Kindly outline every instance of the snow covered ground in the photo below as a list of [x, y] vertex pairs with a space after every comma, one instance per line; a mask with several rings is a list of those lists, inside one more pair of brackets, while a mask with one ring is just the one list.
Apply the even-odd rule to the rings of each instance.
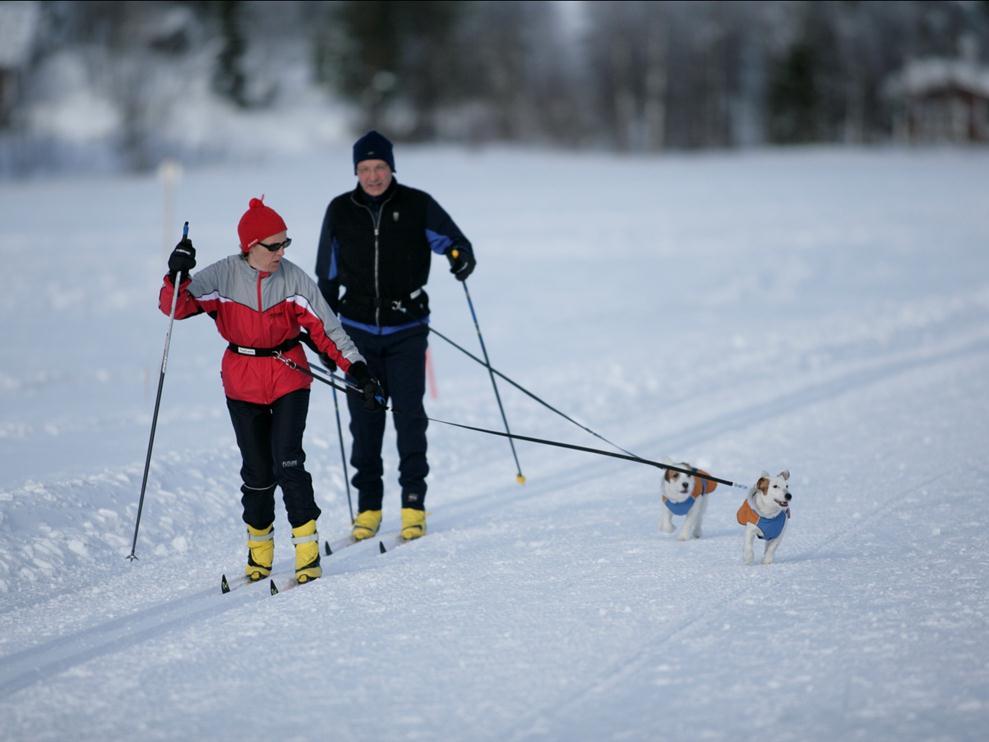
[[[554, 405], [641, 456], [686, 459], [724, 478], [750, 485], [763, 469], [792, 471], [793, 517], [774, 566], [741, 564], [740, 490], [721, 486], [712, 496], [702, 540], [682, 544], [659, 531], [659, 470], [603, 457], [518, 443], [526, 485], [519, 487], [506, 440], [432, 424], [429, 537], [384, 555], [367, 543], [325, 560], [325, 580], [271, 598], [262, 584], [219, 595], [219, 574], [238, 574], [244, 555], [237, 454], [217, 375], [223, 344], [204, 316], [176, 324], [136, 562], [129, 554], [166, 324], [155, 303], [166, 254], [187, 218], [203, 265], [235, 250], [235, 225], [250, 196], [262, 193], [289, 223], [292, 260], [311, 270], [324, 204], [353, 182], [347, 148], [273, 164], [187, 172], [178, 189], [174, 224], [162, 225], [162, 185], [150, 177], [77, 178], [0, 184], [3, 340], [0, 357], [0, 740], [242, 738], [538, 740], [769, 739], [975, 740], [989, 728], [989, 466], [984, 461], [989, 434], [989, 151], [801, 150], [638, 159], [519, 151], [399, 148], [398, 177], [435, 194], [475, 243], [480, 266], [469, 284], [494, 365]], [[431, 347], [438, 395], [427, 404], [434, 417], [498, 428], [500, 421], [485, 371], [435, 338]], [[343, 535], [349, 522], [329, 391], [314, 387], [306, 444], [326, 538]], [[605, 445], [502, 384], [513, 431], [598, 447]], [[436, 328], [474, 350], [478, 347], [461, 288], [437, 262], [430, 285]], [[399, 507], [392, 434], [388, 434], [385, 529], [395, 529]], [[276, 565], [290, 566], [287, 522], [278, 505]]]

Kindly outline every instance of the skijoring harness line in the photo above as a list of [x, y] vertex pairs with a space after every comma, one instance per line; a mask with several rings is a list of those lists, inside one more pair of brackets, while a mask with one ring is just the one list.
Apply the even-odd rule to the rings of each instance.
[[[623, 447], [603, 436], [564, 413], [527, 389], [494, 367], [490, 367], [491, 372], [540, 404], [586, 432], [625, 453], [633, 456], [637, 456], [633, 452]], [[396, 302], [393, 308], [409, 317], [423, 326], [462, 353], [482, 366], [486, 366], [484, 361], [453, 340], [442, 333], [438, 330], [424, 318], [417, 319]]]
[[[699, 479], [710, 481], [736, 488], [748, 490], [749, 486], [703, 473], [695, 468], [685, 468], [658, 462], [633, 455], [619, 453], [541, 438], [493, 430], [425, 416], [414, 416], [435, 423], [486, 434], [545, 445], [590, 453], [652, 466], [660, 469], [674, 471], [694, 476]], [[301, 366], [280, 352], [276, 352], [272, 355], [288, 366], [340, 391], [362, 393], [359, 388], [346, 379], [342, 379], [331, 374], [325, 377]], [[382, 412], [390, 410], [395, 414], [409, 414], [386, 405], [383, 398], [376, 399], [382, 408]]]

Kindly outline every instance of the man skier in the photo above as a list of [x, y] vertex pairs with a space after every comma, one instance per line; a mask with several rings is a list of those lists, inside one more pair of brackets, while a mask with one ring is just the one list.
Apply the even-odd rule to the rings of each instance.
[[298, 583], [321, 577], [320, 555], [316, 520], [321, 512], [315, 502], [311, 477], [304, 467], [305, 455], [302, 444], [309, 403], [311, 376], [285, 362], [309, 369], [305, 354], [299, 343], [302, 330], [322, 353], [333, 359], [360, 386], [365, 403], [373, 407], [377, 383], [369, 374], [365, 361], [307, 274], [283, 257], [291, 242], [283, 219], [260, 199], [252, 199], [237, 228], [241, 251], [188, 276], [196, 264], [193, 243], [185, 237], [172, 252], [159, 298], [160, 310], [167, 315], [171, 310], [176, 274], [182, 272], [175, 318], [183, 319], [205, 312], [215, 320], [219, 333], [229, 344], [222, 358], [221, 377], [241, 457], [243, 519], [247, 527], [248, 558], [245, 573], [254, 582], [271, 573], [274, 551], [274, 490], [280, 485], [295, 545], [295, 572]]
[[[397, 183], [391, 141], [371, 130], [353, 145], [353, 164], [358, 183], [355, 189], [333, 198], [326, 210], [320, 237], [316, 267], [318, 287], [366, 360], [371, 374], [381, 381], [385, 397], [392, 400], [399, 458], [399, 483], [401, 487], [401, 537], [407, 540], [420, 537], [426, 530], [427, 423], [423, 404], [429, 308], [425, 288], [428, 278], [432, 253], [446, 255], [456, 279], [464, 281], [476, 266], [471, 244], [441, 206], [427, 193]], [[356, 541], [369, 538], [378, 531], [382, 517], [383, 485], [382, 445], [386, 416], [368, 410], [356, 400], [348, 398], [352, 444], [353, 483], [359, 492], [358, 511], [351, 533]]]

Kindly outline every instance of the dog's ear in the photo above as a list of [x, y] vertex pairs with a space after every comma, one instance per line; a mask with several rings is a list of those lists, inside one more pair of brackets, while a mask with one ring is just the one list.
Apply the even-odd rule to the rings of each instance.
[[769, 480], [767, 476], [763, 476], [759, 478], [756, 484], [756, 488], [764, 494], [768, 494]]
[[665, 481], [671, 481], [676, 476], [678, 472], [676, 472], [670, 469], [666, 469], [664, 475]]
[[780, 472], [779, 476], [783, 478], [784, 480], [788, 481], [790, 477], [790, 474], [788, 470], [784, 470]]

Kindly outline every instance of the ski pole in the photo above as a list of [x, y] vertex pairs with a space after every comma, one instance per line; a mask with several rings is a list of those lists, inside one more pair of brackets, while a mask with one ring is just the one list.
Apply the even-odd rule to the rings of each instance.
[[[155, 433], [167, 364], [171, 333], [174, 321], [181, 282], [181, 270], [176, 275], [173, 282], [173, 296], [168, 327], [166, 334], [156, 398], [144, 469], [131, 552], [127, 558], [132, 561], [138, 559], [135, 552], [139, 528], [144, 502]], [[188, 238], [189, 224], [187, 220], [183, 227], [183, 240]]]
[[[494, 367], [490, 367], [491, 372], [535, 401], [561, 417], [595, 437], [625, 453], [634, 456], [635, 454], [584, 425], [547, 402]], [[484, 361], [422, 319], [417, 319], [407, 310], [400, 306], [395, 306], [397, 310], [426, 327], [431, 332], [480, 365], [485, 366]]]
[[[484, 358], [484, 364], [488, 370], [495, 396], [509, 442], [517, 470], [516, 481], [521, 485], [526, 481], [521, 469], [509, 426], [500, 397], [497, 385], [475, 311], [465, 278], [462, 282], [465, 294]], [[459, 250], [453, 249], [450, 254], [455, 260], [459, 255]]]
[[354, 522], [354, 516], [352, 504], [348, 470], [346, 460], [342, 430], [337, 390], [336, 386], [332, 386], [332, 390], [340, 448], [341, 459], [342, 463], [349, 510], [352, 525]]
[[[328, 384], [333, 388], [333, 396], [342, 464], [351, 522], [353, 524], [354, 518], [349, 480], [349, 475], [346, 460], [337, 392], [338, 387], [332, 383]], [[318, 355], [321, 352], [312, 339], [308, 332], [302, 332], [299, 337], [300, 341]], [[278, 358], [291, 367], [301, 370], [296, 364], [283, 356], [279, 355]], [[311, 364], [316, 369], [333, 377], [331, 372], [324, 368]], [[329, 383], [312, 373], [308, 374], [318, 380]], [[342, 390], [346, 391], [346, 387]]]

